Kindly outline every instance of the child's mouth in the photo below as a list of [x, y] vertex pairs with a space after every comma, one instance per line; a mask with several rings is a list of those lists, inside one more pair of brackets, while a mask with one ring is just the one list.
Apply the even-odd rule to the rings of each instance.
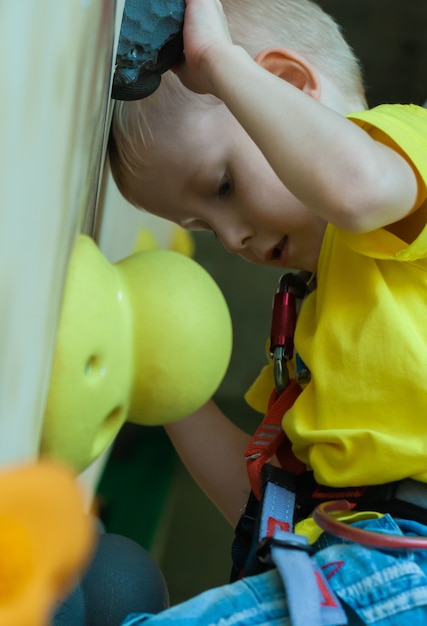
[[281, 257], [283, 249], [285, 246], [287, 242], [288, 237], [284, 236], [274, 248], [271, 253], [270, 256], [271, 260], [279, 260]]

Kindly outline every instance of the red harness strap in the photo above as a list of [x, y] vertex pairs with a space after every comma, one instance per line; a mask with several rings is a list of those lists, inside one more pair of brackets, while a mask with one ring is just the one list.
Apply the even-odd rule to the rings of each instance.
[[295, 457], [291, 448], [291, 444], [282, 427], [283, 416], [291, 407], [301, 392], [301, 386], [292, 378], [290, 383], [278, 397], [274, 390], [270, 397], [268, 410], [266, 415], [253, 436], [246, 451], [247, 469], [252, 489], [258, 500], [261, 494], [261, 470], [265, 463], [275, 456], [282, 468], [299, 475], [306, 470], [305, 465]]

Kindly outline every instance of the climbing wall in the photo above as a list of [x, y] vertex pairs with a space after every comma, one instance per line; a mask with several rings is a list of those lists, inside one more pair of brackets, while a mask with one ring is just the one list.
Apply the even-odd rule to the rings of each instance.
[[124, 0], [62, 0], [58, 3], [47, 0], [3, 0], [0, 4], [0, 41], [2, 97], [0, 101], [0, 301], [0, 464], [5, 465], [34, 457], [37, 452], [65, 274], [69, 257], [77, 234], [82, 231], [90, 233], [94, 226], [105, 153], [105, 134], [108, 127], [111, 77]]

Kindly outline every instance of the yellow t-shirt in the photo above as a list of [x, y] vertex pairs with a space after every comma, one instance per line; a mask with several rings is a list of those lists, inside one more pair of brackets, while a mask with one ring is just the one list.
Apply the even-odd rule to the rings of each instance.
[[[295, 338], [295, 348], [311, 371], [311, 380], [283, 420], [283, 427], [292, 442], [295, 454], [313, 470], [317, 482], [337, 487], [384, 483], [408, 477], [427, 482], [427, 227], [409, 244], [384, 229], [364, 234], [346, 233], [328, 224], [322, 246], [318, 267], [318, 285], [316, 291], [309, 295], [300, 311]], [[427, 186], [427, 110], [411, 105], [384, 105], [349, 117], [377, 139], [398, 149], [413, 166], [419, 181], [418, 210], [425, 226]], [[267, 398], [272, 386], [271, 368], [267, 367], [247, 395], [248, 402], [258, 410], [265, 411]]]

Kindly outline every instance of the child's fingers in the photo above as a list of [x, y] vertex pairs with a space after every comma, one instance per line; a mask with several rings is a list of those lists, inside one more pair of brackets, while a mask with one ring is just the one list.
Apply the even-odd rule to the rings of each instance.
[[214, 93], [209, 74], [211, 65], [217, 55], [218, 46], [228, 45], [232, 44], [227, 22], [221, 2], [217, 0], [186, 0], [186, 5], [183, 34], [184, 38], [184, 55], [180, 63], [174, 66], [173, 70], [187, 88], [198, 93]]

